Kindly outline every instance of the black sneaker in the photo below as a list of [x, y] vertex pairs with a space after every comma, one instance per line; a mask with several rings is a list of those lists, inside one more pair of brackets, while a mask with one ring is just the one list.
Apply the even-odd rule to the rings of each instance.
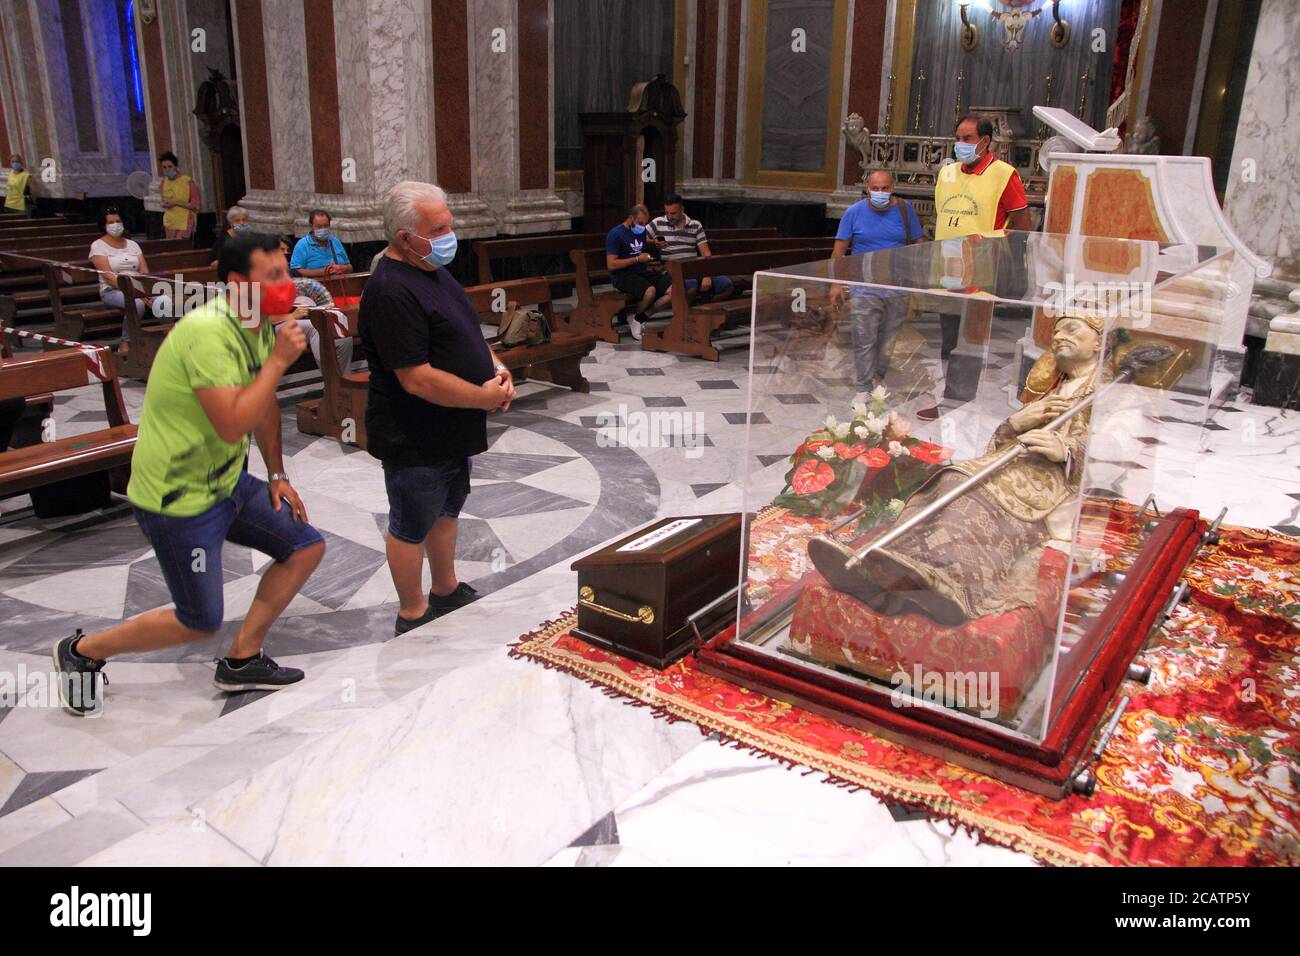
[[80, 628], [73, 635], [57, 641], [52, 648], [53, 663], [57, 672], [60, 701], [64, 709], [70, 714], [86, 717], [96, 717], [103, 713], [103, 688], [108, 682], [102, 671], [105, 661], [87, 658], [75, 653], [75, 644], [84, 635]]
[[474, 602], [479, 598], [478, 592], [470, 585], [461, 581], [452, 592], [445, 596], [439, 596], [430, 590], [428, 597], [430, 608], [437, 608], [440, 614], [445, 614]]
[[444, 612], [431, 603], [424, 613], [417, 619], [406, 619], [398, 615], [396, 619], [394, 635], [399, 636], [434, 620]]
[[220, 690], [227, 692], [238, 692], [254, 690], [273, 691], [302, 680], [305, 675], [301, 669], [280, 666], [262, 650], [257, 657], [239, 666], [232, 666], [225, 657], [218, 659], [213, 684]]

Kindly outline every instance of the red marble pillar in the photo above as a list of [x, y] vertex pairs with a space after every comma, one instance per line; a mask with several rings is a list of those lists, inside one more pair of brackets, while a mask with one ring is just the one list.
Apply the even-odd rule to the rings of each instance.
[[466, 193], [472, 190], [471, 158], [470, 95], [468, 12], [466, 0], [431, 0], [432, 21], [438, 26], [433, 32], [433, 62], [438, 65], [437, 78], [433, 88], [436, 162], [436, 181], [449, 193]]
[[[848, 50], [849, 68], [844, 114], [857, 113], [863, 117], [868, 128], [873, 132], [879, 132], [880, 114], [879, 103], [884, 52], [884, 45], [893, 39], [883, 36], [888, 0], [855, 0], [851, 15]], [[846, 143], [843, 146], [843, 183], [847, 185], [857, 183], [861, 174], [858, 152]]]
[[686, 108], [694, 114], [691, 174], [693, 178], [713, 178], [716, 174], [714, 166], [716, 101], [718, 91], [718, 68], [717, 41], [720, 0], [698, 0], [695, 27], [694, 79], [692, 94], [692, 105]]
[[335, 39], [334, 6], [332, 0], [303, 0], [306, 44], [305, 54], [309, 70], [308, 92], [312, 142], [314, 187], [317, 194], [343, 194], [337, 65]]
[[263, 32], [262, 0], [232, 0], [236, 12], [238, 76], [243, 119], [242, 131], [248, 177], [248, 188], [256, 190], [275, 190], [275, 182], [265, 50]]
[[163, 45], [161, 19], [165, 14], [165, 8], [161, 8], [151, 22], [146, 23], [137, 14], [136, 25], [142, 57], [142, 80], [144, 87], [152, 135], [152, 145], [156, 154], [173, 149], [167, 78]]
[[518, 158], [519, 164], [518, 189], [550, 189], [553, 155], [550, 98], [550, 0], [518, 0], [518, 100], [519, 134]]
[[1168, 154], [1181, 154], [1194, 94], [1197, 65], [1206, 19], [1208, 0], [1179, 0], [1176, 11], [1167, 3], [1163, 6], [1156, 34], [1146, 111], [1151, 117], [1161, 141], [1162, 151]]

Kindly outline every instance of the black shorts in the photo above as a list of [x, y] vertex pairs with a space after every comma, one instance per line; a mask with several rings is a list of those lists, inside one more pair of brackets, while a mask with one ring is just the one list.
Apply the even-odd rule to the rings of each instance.
[[611, 282], [616, 289], [634, 299], [639, 300], [643, 297], [647, 289], [654, 287], [657, 299], [667, 293], [671, 285], [671, 277], [665, 272], [644, 273], [630, 272], [611, 275]]

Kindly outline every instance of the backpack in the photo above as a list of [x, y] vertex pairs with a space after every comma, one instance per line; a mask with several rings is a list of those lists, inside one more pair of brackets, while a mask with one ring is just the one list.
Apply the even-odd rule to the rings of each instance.
[[532, 310], [520, 309], [516, 303], [510, 301], [507, 313], [501, 324], [499, 334], [493, 346], [498, 350], [526, 345], [533, 346], [543, 344], [550, 341], [551, 335], [550, 323], [542, 313]]

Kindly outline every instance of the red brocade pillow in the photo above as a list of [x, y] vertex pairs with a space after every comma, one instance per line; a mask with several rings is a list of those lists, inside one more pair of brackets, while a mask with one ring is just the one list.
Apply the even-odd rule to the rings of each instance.
[[848, 668], [888, 682], [901, 670], [911, 678], [917, 666], [926, 674], [998, 674], [998, 712], [1009, 715], [1015, 712], [1045, 663], [1059, 612], [1069, 558], [1056, 548], [1046, 548], [1039, 563], [1037, 608], [1022, 607], [1005, 613], [976, 618], [955, 627], [944, 627], [917, 613], [893, 617], [877, 613], [852, 596], [832, 588], [818, 572], [809, 572], [792, 617], [790, 639], [795, 648], [822, 663]]

